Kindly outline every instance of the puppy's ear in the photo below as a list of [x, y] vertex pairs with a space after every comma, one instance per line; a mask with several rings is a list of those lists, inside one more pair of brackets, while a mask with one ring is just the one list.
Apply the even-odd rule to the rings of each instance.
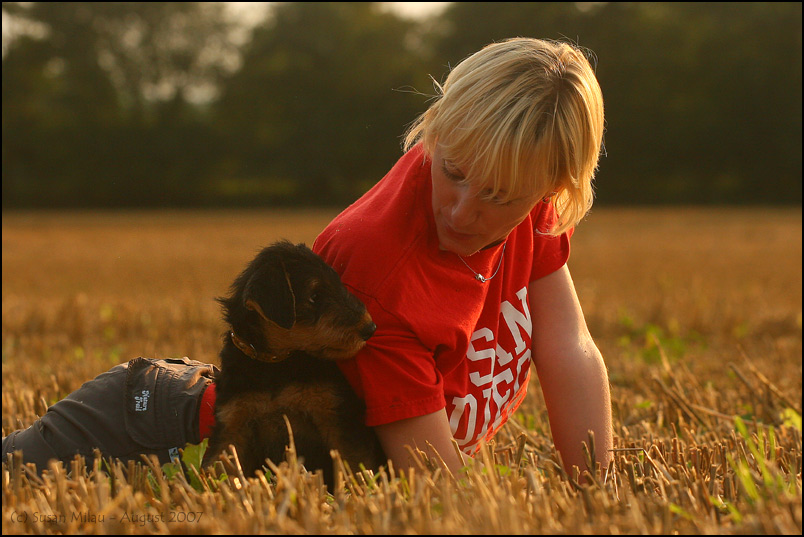
[[265, 319], [274, 323], [285, 329], [290, 329], [296, 322], [295, 303], [295, 298], [288, 274], [283, 263], [278, 259], [272, 259], [260, 267], [249, 279], [244, 289], [243, 298], [245, 306], [249, 309], [255, 311]]

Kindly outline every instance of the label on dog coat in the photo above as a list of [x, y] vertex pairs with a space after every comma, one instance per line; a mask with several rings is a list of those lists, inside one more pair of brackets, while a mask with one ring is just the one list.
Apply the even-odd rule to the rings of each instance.
[[134, 395], [135, 405], [134, 410], [141, 412], [147, 411], [148, 404], [148, 400], [150, 396], [150, 390], [142, 390], [140, 395]]

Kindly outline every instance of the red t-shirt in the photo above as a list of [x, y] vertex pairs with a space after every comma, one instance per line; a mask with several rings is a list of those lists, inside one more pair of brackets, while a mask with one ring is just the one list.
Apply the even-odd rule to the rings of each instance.
[[378, 328], [366, 347], [353, 359], [338, 363], [358, 395], [366, 401], [366, 425], [375, 426], [427, 414], [446, 408], [452, 433], [462, 450], [473, 455], [481, 440], [488, 441], [522, 402], [526, 392], [531, 360], [531, 319], [527, 295], [528, 283], [562, 268], [569, 256], [569, 233], [556, 237], [534, 232], [548, 230], [555, 220], [555, 211], [548, 203], [538, 203], [528, 217], [501, 243], [466, 258], [475, 272], [488, 276], [494, 273], [503, 255], [497, 276], [482, 284], [455, 253], [440, 250], [432, 210], [430, 165], [419, 144], [404, 155], [379, 183], [331, 222], [315, 241], [313, 249], [340, 274], [345, 285], [364, 302]]

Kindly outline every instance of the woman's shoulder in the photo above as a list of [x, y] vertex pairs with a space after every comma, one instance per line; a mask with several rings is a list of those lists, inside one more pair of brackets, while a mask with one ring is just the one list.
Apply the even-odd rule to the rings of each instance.
[[362, 287], [378, 285], [392, 273], [398, 265], [420, 246], [419, 242], [425, 239], [428, 223], [426, 208], [428, 199], [429, 167], [425, 166], [421, 152], [411, 150], [400, 159], [387, 175], [359, 199], [336, 217], [316, 238], [313, 249], [341, 275], [347, 285], [355, 285], [358, 281]]
[[415, 225], [405, 225], [390, 218], [362, 218], [347, 212], [336, 218], [316, 239], [313, 250], [337, 271], [346, 285], [372, 295], [392, 277], [417, 249], [422, 233]]

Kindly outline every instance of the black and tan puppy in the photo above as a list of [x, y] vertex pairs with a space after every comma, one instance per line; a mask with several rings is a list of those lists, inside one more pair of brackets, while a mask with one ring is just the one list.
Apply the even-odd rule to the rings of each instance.
[[308, 470], [322, 469], [328, 485], [333, 486], [333, 462], [329, 450], [336, 449], [355, 470], [360, 462], [374, 470], [386, 461], [374, 432], [363, 424], [364, 406], [344, 378], [334, 361], [352, 357], [363, 347], [376, 328], [364, 305], [343, 286], [337, 273], [307, 247], [283, 241], [264, 249], [235, 281], [228, 297], [219, 299], [232, 330], [225, 334], [221, 354], [221, 370], [215, 379], [215, 422], [205, 462], [209, 463], [231, 443], [235, 446], [243, 470], [249, 475], [262, 466], [267, 457], [275, 462], [282, 461], [289, 438], [284, 416], [290, 420], [297, 453]]
[[283, 460], [289, 438], [284, 416], [289, 418], [297, 451], [309, 470], [322, 469], [328, 486], [333, 486], [333, 465], [329, 450], [336, 449], [354, 469], [361, 463], [374, 470], [386, 461], [373, 431], [363, 424], [364, 406], [343, 377], [335, 361], [355, 356], [376, 329], [363, 304], [343, 286], [337, 273], [306, 247], [283, 241], [263, 249], [234, 282], [230, 296], [219, 300], [231, 329], [225, 334], [220, 368], [185, 358], [152, 359], [140, 357], [109, 369], [53, 405], [28, 428], [14, 431], [2, 439], [4, 464], [12, 453], [20, 452], [24, 463], [34, 463], [41, 474], [55, 458], [68, 466], [75, 455], [93, 458], [96, 448], [104, 458], [138, 462], [142, 455], [156, 455], [162, 465], [177, 457], [182, 446], [212, 436], [205, 464], [211, 463], [230, 443], [236, 447], [243, 470], [250, 475], [269, 458], [277, 463]]

